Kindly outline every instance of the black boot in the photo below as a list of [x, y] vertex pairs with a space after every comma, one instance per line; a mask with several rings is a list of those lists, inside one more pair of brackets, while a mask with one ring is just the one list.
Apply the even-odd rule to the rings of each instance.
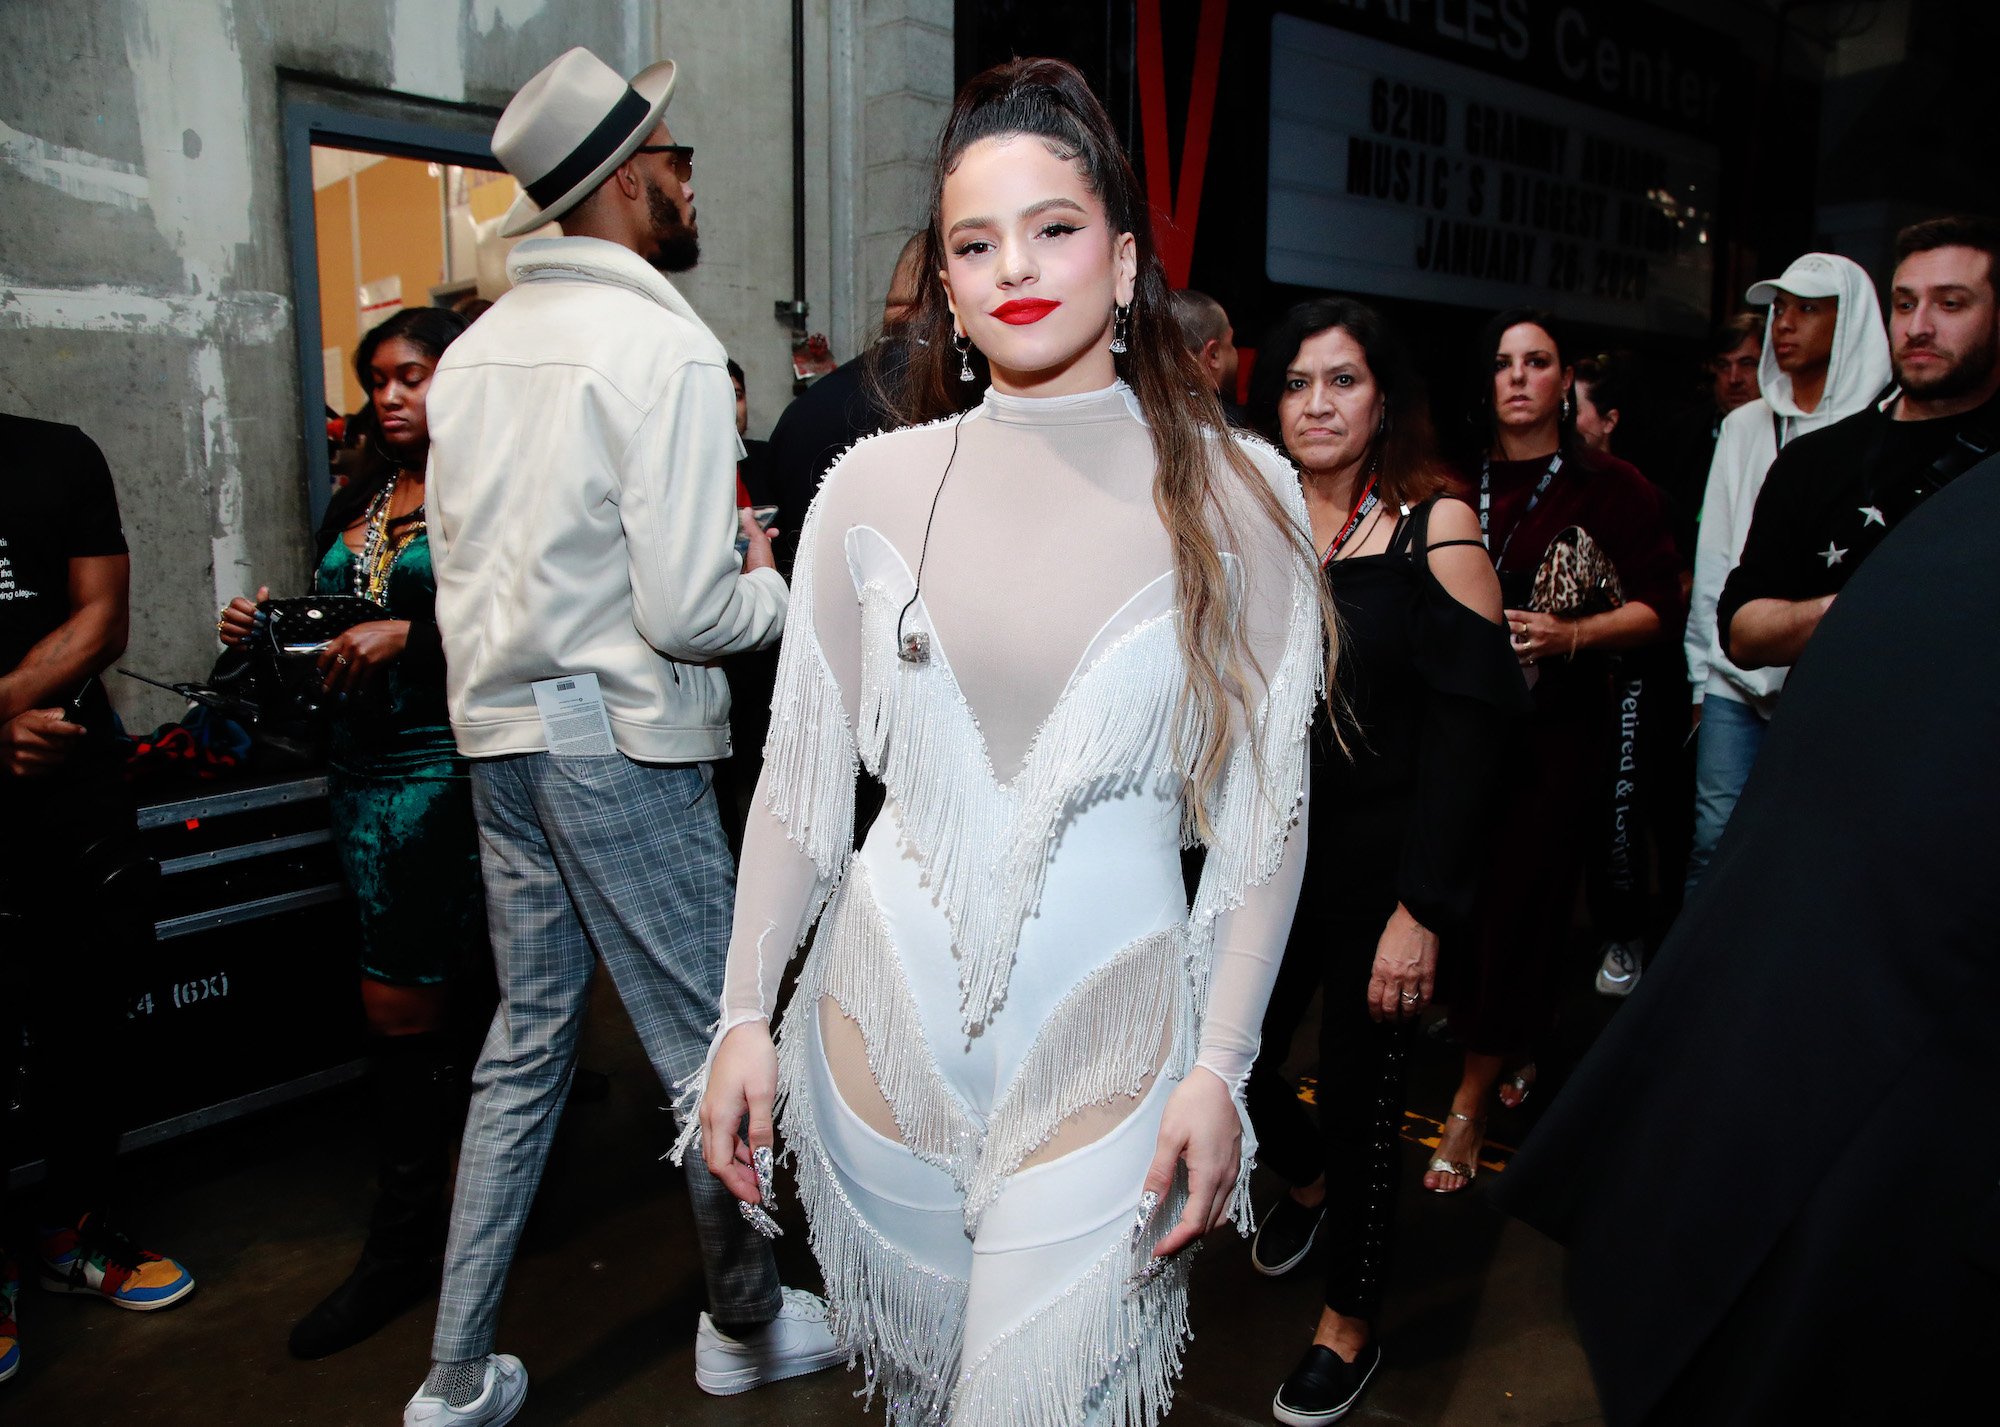
[[452, 1142], [462, 1127], [468, 1075], [445, 1034], [382, 1037], [374, 1042], [369, 1071], [380, 1150], [379, 1188], [367, 1238], [358, 1262], [346, 1280], [296, 1324], [288, 1341], [292, 1356], [309, 1360], [329, 1356], [362, 1341], [437, 1290], [447, 1226], [445, 1200]]

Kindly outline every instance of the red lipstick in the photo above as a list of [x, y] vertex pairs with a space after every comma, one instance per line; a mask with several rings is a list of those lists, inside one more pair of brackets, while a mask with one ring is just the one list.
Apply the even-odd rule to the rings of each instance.
[[1045, 299], [1013, 299], [992, 310], [990, 316], [1012, 325], [1028, 325], [1040, 320], [1061, 305], [1059, 302]]

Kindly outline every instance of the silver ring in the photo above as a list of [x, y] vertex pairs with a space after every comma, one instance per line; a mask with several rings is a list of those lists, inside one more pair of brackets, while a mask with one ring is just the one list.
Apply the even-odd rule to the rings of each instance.
[[1413, 1003], [1420, 1000], [1421, 996], [1417, 993], [1411, 992], [1401, 993], [1401, 1000], [1406, 1003]]
[[348, 656], [343, 655], [337, 655], [336, 662], [338, 666], [346, 666], [349, 662]]

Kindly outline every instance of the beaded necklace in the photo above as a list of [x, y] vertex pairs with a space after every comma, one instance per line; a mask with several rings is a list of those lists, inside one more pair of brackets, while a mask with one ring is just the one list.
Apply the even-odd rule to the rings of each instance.
[[400, 472], [371, 501], [364, 516], [365, 530], [362, 547], [353, 564], [351, 586], [354, 595], [385, 605], [389, 580], [397, 559], [414, 537], [425, 529], [424, 508], [420, 505], [400, 520], [391, 520], [390, 511], [400, 480]]

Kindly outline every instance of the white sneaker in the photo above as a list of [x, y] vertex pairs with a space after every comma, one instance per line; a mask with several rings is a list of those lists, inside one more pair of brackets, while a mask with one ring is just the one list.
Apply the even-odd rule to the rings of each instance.
[[406, 1405], [403, 1415], [404, 1427], [501, 1427], [515, 1418], [524, 1402], [527, 1389], [527, 1376], [521, 1361], [509, 1354], [488, 1354], [485, 1360], [482, 1389], [478, 1397], [462, 1407], [453, 1407], [441, 1397], [425, 1394], [421, 1387]]
[[1624, 941], [1606, 941], [1602, 962], [1595, 976], [1595, 989], [1605, 996], [1622, 997], [1630, 994], [1641, 976], [1642, 942], [1635, 939]]
[[782, 1309], [775, 1319], [739, 1337], [723, 1333], [705, 1311], [700, 1315], [696, 1346], [696, 1384], [711, 1395], [732, 1395], [777, 1381], [815, 1372], [845, 1361], [849, 1353], [834, 1341], [824, 1300], [804, 1290], [784, 1288]]

